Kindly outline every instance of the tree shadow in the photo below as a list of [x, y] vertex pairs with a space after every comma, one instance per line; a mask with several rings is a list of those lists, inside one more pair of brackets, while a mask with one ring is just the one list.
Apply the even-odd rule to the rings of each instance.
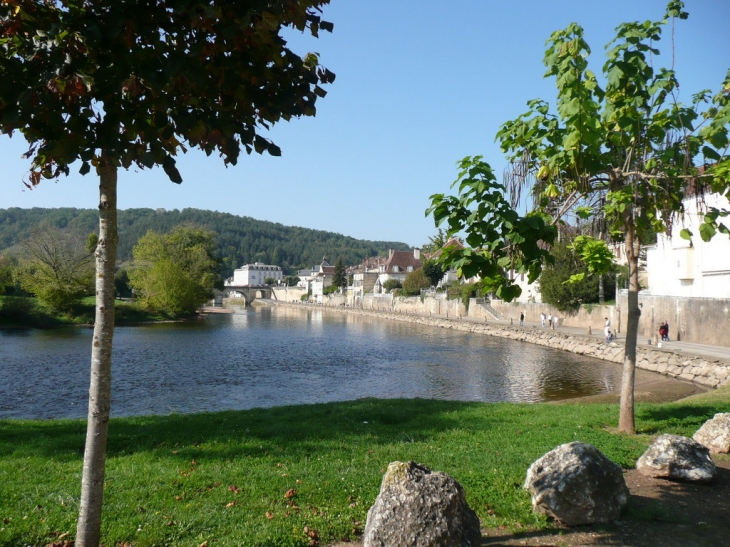
[[[464, 426], [454, 412], [482, 405], [475, 403], [418, 399], [398, 400], [362, 399], [356, 401], [195, 414], [134, 417], [110, 420], [107, 456], [175, 447], [180, 448], [181, 457], [194, 457], [197, 445], [218, 443], [231, 449], [215, 450], [215, 457], [225, 459], [243, 456], [260, 456], [285, 447], [289, 457], [310, 456], [323, 444], [345, 438], [361, 438], [373, 446], [401, 441], [424, 441], [445, 430]], [[76, 459], [83, 455], [86, 422], [81, 420], [26, 421], [0, 420], [0, 437], [19, 454], [52, 457], [59, 460]], [[481, 413], [475, 420], [481, 420], [480, 427], [489, 427], [490, 419]]]
[[641, 422], [641, 433], [652, 434], [660, 433], [668, 427], [675, 424], [684, 428], [697, 429], [706, 421], [714, 417], [717, 412], [730, 412], [730, 405], [720, 403], [711, 405], [704, 403], [694, 405], [685, 403], [681, 405], [666, 404], [662, 405], [639, 405], [637, 412], [637, 421]]

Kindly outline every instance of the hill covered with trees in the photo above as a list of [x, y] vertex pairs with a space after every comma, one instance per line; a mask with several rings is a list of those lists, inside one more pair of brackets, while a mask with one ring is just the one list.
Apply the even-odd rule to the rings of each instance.
[[[125, 262], [132, 260], [132, 248], [148, 230], [165, 233], [182, 224], [192, 224], [216, 232], [217, 253], [222, 261], [222, 274], [227, 277], [237, 268], [246, 263], [261, 262], [278, 265], [288, 272], [320, 263], [324, 255], [332, 262], [341, 256], [346, 264], [358, 264], [366, 257], [386, 253], [388, 249], [405, 250], [409, 248], [405, 243], [361, 240], [331, 232], [290, 226], [224, 213], [188, 208], [181, 210], [141, 209], [120, 210], [118, 214], [119, 238], [118, 261]], [[11, 252], [13, 247], [29, 237], [32, 227], [45, 223], [75, 232], [84, 237], [98, 230], [98, 211], [90, 209], [62, 208], [0, 209], [0, 253]]]

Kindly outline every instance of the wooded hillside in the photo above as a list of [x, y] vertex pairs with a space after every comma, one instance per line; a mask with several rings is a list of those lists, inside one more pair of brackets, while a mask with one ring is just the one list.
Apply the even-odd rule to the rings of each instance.
[[[222, 275], [230, 276], [233, 270], [247, 263], [260, 262], [282, 266], [287, 273], [297, 268], [310, 267], [321, 262], [323, 255], [332, 263], [341, 255], [346, 264], [358, 264], [364, 257], [387, 253], [388, 249], [405, 250], [409, 248], [405, 243], [361, 240], [335, 233], [298, 227], [291, 227], [276, 223], [224, 213], [189, 208], [181, 210], [145, 209], [120, 210], [118, 218], [119, 230], [119, 243], [118, 260], [123, 263], [132, 259], [132, 249], [139, 239], [149, 230], [165, 233], [180, 224], [190, 223], [210, 229], [217, 234], [218, 253], [222, 261]], [[98, 229], [98, 212], [92, 209], [58, 208], [28, 208], [0, 209], [0, 252], [12, 252], [12, 248], [29, 236], [30, 228], [44, 222], [62, 228], [68, 228], [84, 236]]]

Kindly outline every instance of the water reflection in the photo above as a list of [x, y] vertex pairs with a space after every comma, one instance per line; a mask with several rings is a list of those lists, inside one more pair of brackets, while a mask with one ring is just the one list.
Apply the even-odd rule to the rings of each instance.
[[[606, 392], [618, 384], [621, 372], [617, 365], [529, 344], [461, 332], [347, 314], [327, 313], [317, 309], [275, 308], [243, 308], [233, 315], [214, 316], [204, 321], [118, 328], [115, 332], [112, 411], [114, 415], [160, 414], [246, 408], [355, 399], [362, 397], [415, 397], [494, 402], [499, 401], [536, 402]], [[91, 335], [91, 329], [75, 328], [46, 331], [0, 331], [0, 416], [20, 418], [83, 417], [86, 413]]]

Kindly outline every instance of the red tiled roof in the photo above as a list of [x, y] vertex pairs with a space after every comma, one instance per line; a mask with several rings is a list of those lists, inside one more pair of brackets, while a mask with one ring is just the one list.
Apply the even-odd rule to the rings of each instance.
[[420, 268], [422, 264], [420, 259], [415, 258], [413, 251], [393, 251], [392, 255], [385, 261], [385, 272], [390, 273], [394, 272], [393, 267], [398, 266], [400, 272], [407, 272], [409, 265], [414, 270]]
[[459, 239], [454, 237], [449, 239], [443, 246], [431, 255], [434, 258], [438, 258], [442, 253], [443, 249], [454, 246], [458, 249], [462, 249], [465, 247]]

